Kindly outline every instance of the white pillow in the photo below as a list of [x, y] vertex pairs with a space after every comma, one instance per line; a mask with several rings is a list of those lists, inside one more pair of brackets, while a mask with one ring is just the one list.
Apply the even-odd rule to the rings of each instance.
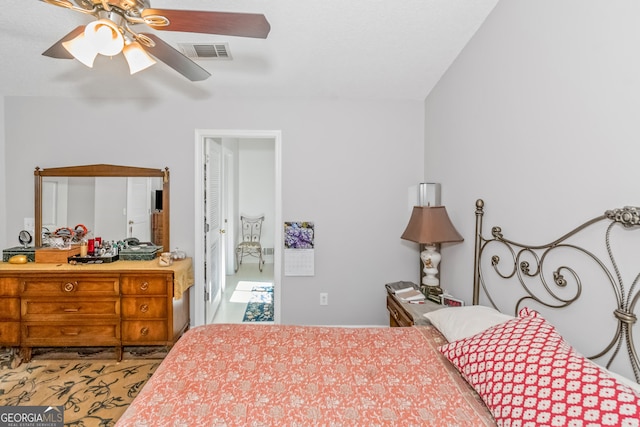
[[471, 306], [451, 307], [441, 309], [423, 314], [442, 334], [449, 342], [451, 342], [470, 337], [487, 329], [498, 324], [505, 322], [514, 318], [514, 316], [504, 314], [491, 307], [476, 305]]

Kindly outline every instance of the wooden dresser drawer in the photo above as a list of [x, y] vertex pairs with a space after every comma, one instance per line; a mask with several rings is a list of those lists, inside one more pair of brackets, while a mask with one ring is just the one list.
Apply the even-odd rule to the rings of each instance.
[[35, 296], [91, 296], [95, 297], [102, 296], [119, 296], [119, 280], [118, 276], [68, 276], [61, 275], [57, 276], [44, 278], [25, 278], [22, 283], [23, 288], [22, 293], [22, 297]]
[[388, 295], [387, 298], [387, 309], [390, 315], [390, 325], [394, 327], [408, 327], [414, 325], [413, 319], [409, 317], [405, 311], [392, 297]]
[[54, 301], [39, 299], [22, 299], [22, 319], [27, 321], [30, 320], [71, 320], [75, 318], [118, 318], [120, 311], [120, 305], [117, 298], [105, 299], [99, 300], [93, 299], [91, 300], [79, 298], [67, 298]]
[[20, 299], [16, 298], [0, 298], [0, 320], [11, 320], [20, 321]]
[[67, 345], [97, 346], [104, 345], [119, 345], [120, 339], [120, 330], [118, 320], [110, 322], [49, 322], [45, 323], [37, 322], [22, 322], [22, 346], [50, 346], [54, 341], [56, 346]]
[[0, 277], [0, 296], [19, 296], [20, 292], [20, 285], [19, 287], [20, 280], [16, 277]]
[[0, 322], [0, 346], [16, 346], [20, 344], [20, 322]]
[[168, 315], [167, 304], [167, 299], [159, 297], [122, 297], [122, 318], [161, 318], [166, 319]]
[[167, 295], [167, 283], [171, 276], [168, 276], [164, 274], [157, 274], [153, 275], [148, 274], [144, 275], [123, 275], [121, 278], [122, 295]]
[[146, 320], [128, 321], [122, 320], [122, 338], [123, 342], [132, 343], [155, 342], [165, 342], [168, 340], [167, 333], [167, 321], [150, 321]]

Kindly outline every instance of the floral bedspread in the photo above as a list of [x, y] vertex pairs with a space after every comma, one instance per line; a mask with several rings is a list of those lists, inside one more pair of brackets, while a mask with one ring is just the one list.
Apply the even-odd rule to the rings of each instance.
[[429, 326], [406, 328], [355, 328], [238, 324], [201, 326], [188, 331], [177, 343], [116, 425], [141, 427], [184, 426], [405, 426], [496, 426], [491, 415], [476, 394], [437, 350], [437, 346], [446, 342], [437, 330]]

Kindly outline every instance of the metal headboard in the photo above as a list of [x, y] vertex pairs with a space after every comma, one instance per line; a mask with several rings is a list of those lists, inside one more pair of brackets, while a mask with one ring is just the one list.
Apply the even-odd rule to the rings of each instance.
[[[606, 356], [608, 369], [622, 347], [625, 347], [636, 382], [640, 383], [640, 362], [633, 340], [633, 327], [637, 319], [634, 311], [640, 297], [640, 264], [633, 270], [638, 272], [629, 288], [624, 284], [617, 261], [611, 248], [611, 232], [614, 227], [621, 227], [625, 230], [640, 230], [640, 207], [626, 207], [607, 211], [602, 215], [592, 219], [575, 228], [556, 240], [543, 245], [529, 245], [516, 242], [505, 238], [500, 227], [492, 227], [490, 239], [483, 237], [484, 200], [478, 199], [476, 203], [476, 224], [474, 270], [473, 304], [479, 304], [482, 290], [484, 296], [494, 307], [498, 308], [485, 282], [488, 271], [483, 271], [487, 265], [492, 276], [518, 283], [523, 296], [515, 302], [515, 313], [527, 302], [534, 302], [553, 309], [567, 307], [576, 302], [583, 292], [583, 281], [575, 268], [568, 265], [553, 266], [552, 271], [546, 274], [545, 263], [550, 253], [560, 248], [564, 250], [577, 251], [604, 273], [615, 295], [616, 307], [611, 309], [617, 325], [616, 331], [604, 349], [590, 358], [595, 359]], [[604, 238], [609, 261], [606, 265], [601, 259], [583, 247], [567, 241], [582, 231], [600, 222], [605, 222]], [[490, 249], [497, 245], [513, 259], [504, 260]], [[560, 296], [558, 291], [567, 289], [569, 282], [573, 285], [568, 295]], [[531, 286], [532, 280], [538, 287]]]

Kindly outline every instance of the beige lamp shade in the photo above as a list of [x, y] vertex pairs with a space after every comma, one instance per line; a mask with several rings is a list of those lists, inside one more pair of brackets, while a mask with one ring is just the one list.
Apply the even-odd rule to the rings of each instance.
[[432, 244], [450, 242], [462, 242], [464, 239], [455, 228], [451, 222], [444, 206], [414, 206], [409, 222], [401, 238], [407, 240], [423, 244]]

